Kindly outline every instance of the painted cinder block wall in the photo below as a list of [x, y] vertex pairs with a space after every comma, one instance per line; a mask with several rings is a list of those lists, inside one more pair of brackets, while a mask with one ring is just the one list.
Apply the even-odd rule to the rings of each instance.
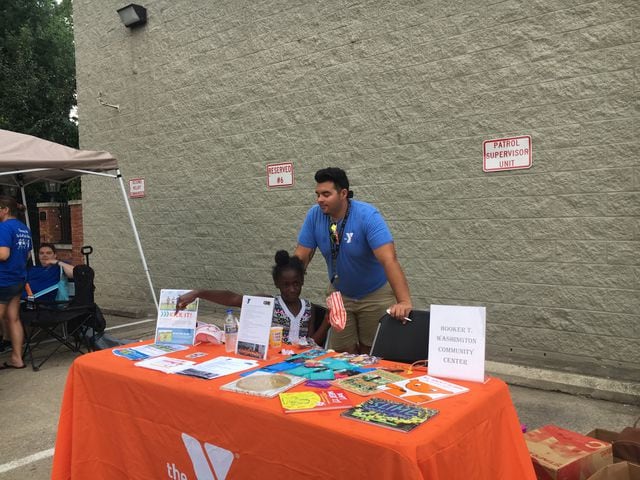
[[[147, 197], [131, 201], [156, 288], [213, 287], [250, 293], [273, 292], [270, 270], [276, 248], [292, 249], [305, 212], [314, 201], [313, 172], [328, 165], [347, 169], [356, 198], [375, 203], [388, 219], [417, 307], [426, 309], [431, 303], [486, 305], [488, 358], [615, 376], [639, 372], [640, 306], [640, 197], [638, 83], [640, 60], [640, 2], [632, 0], [395, 1], [223, 1], [147, 0], [148, 25], [131, 30], [122, 26], [115, 11], [125, 4], [111, 0], [74, 0], [81, 146], [111, 151], [118, 157], [125, 178], [145, 177]], [[99, 301], [105, 304], [151, 303], [116, 183], [99, 178], [83, 178], [85, 242], [93, 245]], [[528, 170], [488, 173], [482, 172], [482, 140], [530, 134], [533, 145], [533, 167]], [[295, 187], [267, 190], [267, 163], [294, 162]], [[322, 301], [326, 281], [324, 261], [317, 255], [308, 273], [304, 293], [314, 301]]]

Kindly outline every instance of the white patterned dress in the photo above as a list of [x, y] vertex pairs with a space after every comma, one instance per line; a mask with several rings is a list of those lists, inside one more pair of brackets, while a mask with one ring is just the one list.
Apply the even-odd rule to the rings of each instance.
[[308, 336], [309, 324], [311, 317], [311, 302], [300, 297], [302, 305], [298, 316], [294, 315], [290, 312], [282, 298], [278, 294], [275, 298], [272, 322], [272, 326], [283, 326], [283, 338], [286, 343], [297, 344], [300, 338], [305, 338]]

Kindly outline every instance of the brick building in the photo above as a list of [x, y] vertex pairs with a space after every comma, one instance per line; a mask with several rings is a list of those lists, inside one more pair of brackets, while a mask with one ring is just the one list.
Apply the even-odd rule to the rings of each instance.
[[[487, 305], [487, 357], [614, 376], [640, 369], [640, 190], [638, 106], [640, 2], [635, 0], [447, 1], [264, 1], [202, 2], [158, 0], [147, 2], [148, 24], [126, 29], [115, 12], [123, 2], [74, 0], [81, 147], [108, 150], [118, 157], [124, 176], [145, 178], [146, 193], [132, 205], [156, 288], [213, 287], [252, 293], [273, 291], [270, 272], [275, 249], [293, 249], [305, 211], [313, 204], [313, 172], [328, 165], [347, 169], [356, 198], [375, 203], [388, 221], [418, 309], [434, 304]], [[97, 294], [101, 303], [151, 303], [123, 208], [109, 183], [83, 177], [86, 242], [95, 247], [95, 265], [100, 274]], [[532, 137], [532, 168], [492, 172], [483, 172], [483, 141], [525, 135]], [[266, 188], [266, 166], [282, 162], [293, 162], [295, 181], [293, 187]], [[326, 282], [325, 264], [317, 254], [308, 274], [304, 295], [321, 302]]]

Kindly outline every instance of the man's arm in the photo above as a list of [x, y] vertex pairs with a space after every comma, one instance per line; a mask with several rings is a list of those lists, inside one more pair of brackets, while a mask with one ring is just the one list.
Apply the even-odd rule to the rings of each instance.
[[242, 295], [226, 290], [206, 290], [203, 289], [199, 290], [193, 290], [182, 295], [178, 299], [176, 303], [177, 310], [183, 309], [198, 298], [202, 298], [212, 302], [227, 306], [238, 307], [242, 307]]
[[298, 257], [302, 261], [305, 268], [305, 270], [312, 259], [315, 252], [315, 249], [310, 248], [302, 246], [303, 245], [298, 244], [294, 250], [293, 255]]
[[8, 259], [10, 255], [10, 248], [8, 247], [0, 247], [0, 261], [4, 261]]
[[401, 319], [408, 316], [413, 308], [412, 305], [409, 287], [406, 278], [397, 258], [395, 247], [393, 242], [383, 245], [372, 251], [377, 259], [382, 265], [385, 271], [386, 275], [395, 295], [397, 303], [390, 307], [390, 315], [397, 319]]

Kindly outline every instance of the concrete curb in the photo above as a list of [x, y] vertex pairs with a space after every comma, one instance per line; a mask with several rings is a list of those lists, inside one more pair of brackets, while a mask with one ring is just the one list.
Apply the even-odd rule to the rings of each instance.
[[575, 374], [524, 366], [514, 365], [490, 361], [486, 361], [486, 372], [500, 378], [509, 384], [551, 391], [557, 391], [569, 394], [586, 396], [592, 398], [634, 405], [640, 405], [640, 382], [635, 382]]

